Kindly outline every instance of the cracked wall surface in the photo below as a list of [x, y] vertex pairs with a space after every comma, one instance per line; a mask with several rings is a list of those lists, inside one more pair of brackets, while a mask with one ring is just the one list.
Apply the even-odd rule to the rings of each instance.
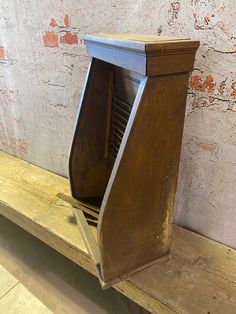
[[223, 243], [236, 247], [236, 59], [236, 8], [234, 0], [181, 0], [177, 1], [163, 0], [156, 1], [132, 0], [105, 1], [63, 0], [47, 1], [25, 0], [23, 1], [1, 1], [0, 9], [0, 149], [62, 175], [67, 175], [67, 159], [79, 101], [89, 60], [86, 54], [82, 38], [86, 34], [97, 32], [129, 32], [188, 37], [201, 40], [201, 44], [196, 57], [195, 68], [190, 78], [187, 103], [187, 107], [176, 204], [175, 222]]

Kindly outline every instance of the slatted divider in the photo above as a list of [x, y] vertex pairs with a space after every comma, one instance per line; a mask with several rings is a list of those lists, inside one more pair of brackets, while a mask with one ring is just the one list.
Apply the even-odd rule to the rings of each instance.
[[[128, 121], [132, 108], [135, 97], [138, 87], [140, 83], [140, 79], [136, 79], [136, 75], [132, 76], [132, 72], [123, 70], [115, 66], [114, 75], [114, 85], [112, 98], [111, 115], [110, 133], [109, 148], [110, 155], [115, 158], [119, 150], [121, 143]], [[122, 86], [124, 87], [122, 90]]]

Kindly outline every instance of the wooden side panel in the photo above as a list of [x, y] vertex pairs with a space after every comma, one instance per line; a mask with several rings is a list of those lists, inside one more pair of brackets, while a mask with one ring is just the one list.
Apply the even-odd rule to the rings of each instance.
[[111, 169], [111, 162], [108, 158], [104, 158], [105, 154], [108, 127], [107, 123], [112, 93], [111, 89], [113, 81], [112, 73], [113, 69], [112, 65], [93, 58], [85, 90], [79, 111], [79, 115], [71, 150], [69, 163], [69, 167], [71, 187], [73, 197], [78, 198], [102, 198], [107, 185]]
[[170, 74], [179, 73], [190, 72], [193, 70], [194, 64], [194, 59], [196, 51], [195, 49], [193, 50], [186, 49], [185, 51], [178, 51], [167, 53], [163, 53], [159, 52], [154, 55], [149, 55], [147, 58], [147, 75], [150, 76], [155, 76], [165, 74]]
[[91, 202], [95, 199], [100, 203], [104, 195], [107, 184], [114, 164], [115, 158], [119, 149], [132, 107], [142, 76], [131, 71], [110, 65], [110, 64], [93, 58], [89, 73], [84, 94], [82, 99], [76, 128], [71, 151], [69, 164], [71, 188], [73, 197], [80, 199], [86, 198]]
[[[169, 251], [173, 211], [181, 145], [185, 111], [186, 93], [188, 78], [187, 73], [178, 75], [148, 78], [143, 93], [139, 92], [117, 157], [104, 198], [99, 218], [98, 232], [101, 254], [101, 268], [104, 281], [109, 281], [140, 266], [150, 262], [165, 254]], [[140, 103], [138, 97], [141, 97]]]

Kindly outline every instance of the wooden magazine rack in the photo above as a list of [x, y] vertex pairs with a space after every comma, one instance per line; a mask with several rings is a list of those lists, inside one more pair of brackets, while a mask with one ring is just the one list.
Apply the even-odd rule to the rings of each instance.
[[[71, 149], [69, 165], [70, 181], [75, 215], [89, 252], [97, 268], [102, 285], [108, 286], [130, 273], [156, 262], [169, 254], [174, 204], [182, 137], [189, 72], [193, 69], [194, 57], [200, 42], [185, 39], [144, 35], [122, 34], [98, 34], [84, 37], [88, 53], [92, 58], [79, 110], [78, 119]], [[89, 224], [97, 225], [97, 241], [91, 232]]]

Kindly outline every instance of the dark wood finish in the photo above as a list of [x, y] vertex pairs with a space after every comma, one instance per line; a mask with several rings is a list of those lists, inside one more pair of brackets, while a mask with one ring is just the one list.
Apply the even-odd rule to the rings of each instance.
[[[187, 39], [129, 34], [100, 34], [85, 37], [86, 49], [92, 57], [92, 62], [81, 103], [78, 120], [72, 145], [69, 168], [72, 195], [76, 200], [98, 205], [100, 209], [97, 228], [99, 260], [97, 266], [101, 282], [108, 284], [138, 269], [146, 267], [160, 258], [168, 254], [170, 247], [173, 213], [179, 163], [189, 72], [193, 67], [195, 52], [200, 42]], [[81, 218], [83, 222], [80, 227], [84, 226], [85, 219]], [[85, 236], [87, 227], [82, 231]]]
[[168, 37], [133, 34], [102, 34], [91, 35], [84, 38], [88, 53], [92, 56], [116, 65], [136, 72], [148, 76], [154, 76], [164, 74], [187, 72], [191, 71], [193, 67], [195, 52], [199, 45], [199, 41], [195, 41], [188, 39]]
[[126, 71], [123, 69], [118, 67], [114, 67], [114, 75], [113, 90], [111, 106], [110, 132], [109, 147], [109, 151], [112, 156], [116, 157], [127, 125], [135, 98], [139, 87], [140, 81], [144, 76], [137, 76], [136, 73], [130, 71]]
[[80, 200], [84, 199], [96, 204], [101, 205], [102, 200], [114, 163], [126, 126], [139, 85], [140, 79], [144, 77], [133, 72], [113, 66], [97, 59], [93, 58], [91, 62], [91, 66], [88, 75], [86, 86], [79, 110], [79, 113], [70, 155], [69, 166], [70, 177], [72, 196]]
[[127, 130], [107, 188], [105, 198], [99, 218], [100, 222], [98, 232], [101, 255], [101, 267], [104, 280], [108, 281], [135, 268], [151, 262], [161, 256], [169, 252], [171, 235], [171, 230], [181, 144], [185, 109], [186, 93], [188, 74], [180, 74], [168, 77], [148, 78], [140, 100], [135, 103], [134, 113], [131, 118], [130, 125]]
[[107, 127], [108, 129], [107, 121], [109, 113], [108, 109], [111, 95], [110, 89], [111, 69], [111, 65], [97, 59], [92, 59], [90, 68], [84, 93], [79, 110], [79, 114], [76, 128], [71, 150], [69, 164], [69, 170], [72, 196], [78, 199], [86, 199], [92, 196], [95, 199], [102, 198], [105, 191], [110, 174], [111, 168], [111, 162], [109, 158], [104, 158], [106, 147]]

